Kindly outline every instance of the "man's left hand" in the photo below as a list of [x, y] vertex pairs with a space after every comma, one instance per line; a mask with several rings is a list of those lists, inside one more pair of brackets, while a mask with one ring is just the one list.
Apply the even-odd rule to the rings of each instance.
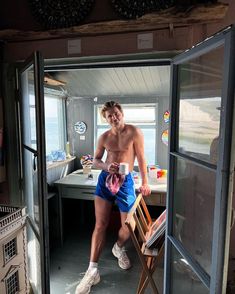
[[144, 185], [140, 186], [139, 191], [143, 196], [147, 196], [151, 194], [151, 190], [149, 186], [146, 184], [142, 184]]

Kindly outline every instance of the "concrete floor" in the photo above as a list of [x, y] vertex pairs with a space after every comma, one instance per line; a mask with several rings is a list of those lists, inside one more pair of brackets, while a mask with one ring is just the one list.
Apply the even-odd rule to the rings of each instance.
[[[89, 226], [86, 226], [77, 224], [73, 227], [65, 228], [65, 240], [62, 248], [52, 248], [51, 253], [51, 265], [50, 278], [51, 294], [73, 294], [77, 285], [82, 278], [87, 268], [89, 262], [90, 246], [90, 240], [93, 228], [93, 223], [91, 222]], [[113, 245], [116, 240], [116, 233], [108, 229], [106, 244], [101, 256], [99, 263], [99, 269], [101, 277], [101, 282], [92, 288], [91, 293], [110, 294], [124, 294], [126, 293], [131, 294], [136, 292], [141, 270], [141, 266], [138, 257], [130, 239], [126, 245], [127, 253], [132, 263], [132, 268], [126, 271], [119, 268], [117, 263], [117, 259], [113, 256], [111, 250]], [[163, 266], [161, 265], [155, 272], [154, 277], [160, 294], [162, 294], [163, 274]], [[145, 293], [152, 293], [150, 286], [148, 286]]]

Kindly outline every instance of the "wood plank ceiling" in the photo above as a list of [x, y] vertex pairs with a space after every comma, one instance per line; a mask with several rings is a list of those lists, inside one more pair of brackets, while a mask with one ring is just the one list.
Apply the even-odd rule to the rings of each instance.
[[86, 98], [101, 97], [136, 97], [143, 96], [148, 97], [169, 96], [169, 92], [170, 66], [143, 66], [141, 67], [124, 67], [80, 69], [66, 71], [50, 72], [50, 73], [54, 78], [67, 83], [63, 87], [66, 91], [69, 97], [79, 98], [80, 97]]

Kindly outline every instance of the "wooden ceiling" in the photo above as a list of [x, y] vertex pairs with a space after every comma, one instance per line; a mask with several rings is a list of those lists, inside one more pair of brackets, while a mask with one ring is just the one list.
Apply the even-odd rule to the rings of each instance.
[[88, 69], [82, 69], [54, 72], [50, 72], [51, 77], [52, 76], [57, 80], [65, 82], [65, 86], [62, 87], [67, 93], [69, 97], [82, 97], [86, 98], [103, 97], [148, 97], [169, 96], [170, 70], [170, 66], [141, 66], [139, 67], [124, 67]]

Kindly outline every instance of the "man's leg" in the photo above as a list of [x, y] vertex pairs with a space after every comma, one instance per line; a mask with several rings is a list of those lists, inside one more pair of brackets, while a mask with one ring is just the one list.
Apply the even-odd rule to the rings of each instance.
[[112, 206], [112, 203], [106, 200], [105, 200], [98, 196], [96, 196], [94, 202], [95, 200], [95, 213], [96, 221], [94, 230], [92, 235], [91, 248], [90, 261], [93, 262], [98, 262], [99, 258], [105, 242], [106, 232], [109, 223]]
[[105, 200], [100, 197], [96, 196], [94, 201], [95, 205], [95, 210], [96, 222], [94, 230], [92, 236], [91, 247], [90, 262], [89, 267], [85, 275], [79, 284], [76, 289], [75, 294], [86, 294], [90, 293], [91, 287], [96, 284], [100, 282], [100, 277], [98, 269], [97, 264], [99, 258], [105, 241], [106, 230], [109, 223], [110, 216], [112, 205], [112, 203]]
[[130, 235], [128, 228], [125, 224], [125, 221], [127, 217], [127, 213], [125, 212], [120, 212], [121, 222], [121, 228], [119, 229], [117, 243], [119, 247], [120, 247], [124, 246], [125, 242], [129, 239]]
[[125, 222], [127, 215], [128, 214], [124, 212], [120, 212], [121, 220], [121, 227], [118, 233], [118, 237], [117, 241], [114, 245], [112, 249], [112, 252], [114, 256], [118, 259], [118, 264], [121, 268], [126, 270], [130, 268], [131, 266], [130, 260], [129, 259], [126, 253], [124, 245], [127, 240], [129, 239], [130, 235], [129, 231], [126, 225], [125, 226]]

